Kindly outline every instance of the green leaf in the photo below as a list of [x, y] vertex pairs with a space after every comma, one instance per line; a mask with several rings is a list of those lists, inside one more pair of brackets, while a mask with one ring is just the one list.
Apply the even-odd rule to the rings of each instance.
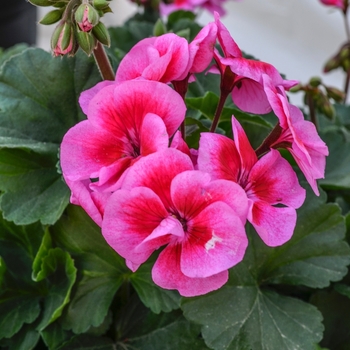
[[12, 297], [8, 296], [2, 296], [0, 299], [0, 339], [5, 337], [10, 338], [19, 331], [24, 323], [31, 323], [35, 321], [40, 313], [40, 307], [39, 303], [40, 299], [40, 296], [34, 296], [28, 293], [29, 292], [22, 291], [23, 295], [19, 295], [18, 290], [17, 292], [18, 294]]
[[197, 326], [184, 319], [180, 312], [161, 313], [157, 315], [153, 313], [142, 304], [136, 295], [133, 295], [125, 306], [118, 314], [118, 318], [116, 324], [116, 328], [118, 336], [118, 340], [122, 342], [121, 349], [157, 350], [161, 350], [165, 349], [170, 350], [202, 350], [207, 349], [203, 341], [200, 337], [200, 327]]
[[[38, 342], [40, 337], [40, 334], [33, 328], [31, 324], [25, 324], [21, 329], [20, 331], [15, 334], [15, 335], [8, 339], [3, 339], [3, 342], [6, 348], [8, 347], [9, 349], [14, 350], [30, 350], [34, 348]], [[0, 341], [0, 346], [2, 345]]]
[[315, 343], [321, 340], [323, 328], [321, 323], [322, 317], [315, 307], [299, 300], [279, 295], [271, 291], [261, 290], [256, 286], [226, 286], [219, 291], [206, 296], [185, 301], [183, 308], [185, 317], [189, 320], [203, 324], [202, 333], [207, 345], [214, 349], [246, 350], [265, 349], [295, 349], [312, 350]]
[[[298, 211], [298, 220], [294, 234], [290, 241], [280, 247], [272, 248], [265, 246], [251, 225], [247, 226], [249, 244], [244, 260], [230, 270], [229, 283], [220, 290], [201, 297], [185, 300], [182, 307], [185, 317], [202, 325], [202, 334], [208, 346], [217, 349], [257, 350], [270, 348], [282, 350], [287, 349], [313, 349], [315, 344], [321, 340], [323, 328], [319, 312], [311, 305], [300, 300], [276, 293], [283, 290], [281, 284], [300, 285], [316, 288], [321, 288], [329, 285], [331, 281], [339, 281], [347, 272], [347, 266], [350, 261], [350, 248], [344, 240], [345, 230], [344, 220], [337, 205], [326, 203], [326, 196], [315, 197], [310, 190], [305, 203]], [[290, 287], [283, 292], [292, 294]]]
[[0, 152], [0, 186], [1, 190], [6, 191], [1, 198], [1, 207], [7, 220], [13, 221], [19, 225], [27, 225], [40, 219], [43, 224], [50, 224], [56, 221], [63, 211], [69, 201], [70, 191], [57, 172], [56, 166], [57, 160], [56, 155], [52, 160], [52, 157], [40, 155], [35, 153], [17, 149], [2, 149]]
[[74, 262], [68, 253], [63, 251], [59, 248], [55, 248], [50, 250], [47, 255], [42, 260], [42, 269], [38, 274], [38, 278], [37, 280], [45, 278], [45, 279], [49, 285], [49, 291], [44, 300], [42, 318], [40, 323], [37, 327], [38, 330], [41, 330], [54, 321], [62, 314], [63, 308], [67, 305], [70, 300], [70, 296], [71, 290], [76, 278], [77, 270], [74, 265]]
[[85, 332], [92, 326], [97, 327], [103, 322], [108, 312], [109, 307], [116, 292], [120, 286], [128, 277], [132, 273], [126, 267], [123, 259], [106, 243], [101, 234], [101, 230], [88, 216], [80, 207], [72, 206], [68, 206], [67, 215], [62, 217], [51, 230], [53, 241], [63, 249], [68, 251], [72, 256], [81, 276], [77, 282], [72, 294], [71, 300], [63, 316], [62, 324], [65, 329], [71, 329], [75, 333], [81, 333]]
[[161, 311], [166, 312], [176, 309], [180, 308], [180, 301], [181, 297], [177, 291], [163, 289], [154, 284], [151, 274], [151, 270], [154, 262], [149, 262], [140, 266], [136, 272], [130, 276], [130, 280], [132, 285], [138, 294], [142, 302], [154, 312], [154, 313], [159, 314]]
[[45, 224], [53, 224], [61, 215], [69, 200], [69, 192], [56, 168], [58, 149], [63, 136], [73, 125], [85, 118], [78, 105], [78, 98], [81, 92], [95, 84], [100, 80], [98, 71], [93, 62], [80, 52], [75, 58], [54, 59], [50, 54], [39, 49], [28, 49], [6, 61], [0, 72], [0, 190], [5, 192], [1, 198], [1, 207], [4, 217], [18, 224], [29, 224], [38, 220]]
[[319, 182], [322, 187], [326, 189], [331, 189], [350, 190], [350, 142], [346, 142], [343, 137], [339, 132], [329, 132], [321, 136], [328, 146], [329, 150], [329, 155], [326, 160], [326, 166], [325, 179], [321, 179]]
[[0, 69], [2, 64], [3, 64], [9, 59], [13, 56], [20, 53], [29, 47], [27, 46], [29, 45], [22, 43], [13, 46], [5, 50], [2, 50], [0, 47]]
[[[298, 213], [298, 218], [297, 225], [291, 240], [282, 246], [274, 249], [268, 248], [259, 242], [258, 249], [260, 253], [260, 279], [266, 283], [283, 283], [295, 285], [303, 285], [314, 288], [322, 288], [328, 286], [331, 281], [339, 281], [347, 272], [347, 266], [350, 262], [350, 250], [348, 245], [344, 240], [346, 230], [344, 220], [340, 212], [340, 208], [334, 204], [325, 204], [326, 198], [324, 193], [319, 197], [314, 196], [309, 192], [308, 198]], [[266, 256], [265, 261], [261, 258], [264, 254]]]
[[73, 340], [76, 336], [73, 332], [65, 330], [62, 327], [58, 321], [56, 321], [49, 325], [43, 330], [40, 333], [43, 340], [48, 349], [53, 350], [59, 349], [64, 345], [68, 343]]
[[329, 290], [327, 291], [318, 291], [314, 293], [310, 301], [314, 305], [321, 311], [324, 319], [325, 330], [323, 339], [320, 345], [331, 350], [335, 349], [338, 350], [348, 350], [350, 342], [350, 299], [347, 297], [340, 294], [333, 290]]

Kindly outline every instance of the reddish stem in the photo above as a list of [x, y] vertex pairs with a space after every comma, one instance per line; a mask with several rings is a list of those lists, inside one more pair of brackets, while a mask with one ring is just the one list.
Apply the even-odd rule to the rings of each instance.
[[99, 41], [96, 47], [93, 52], [93, 54], [103, 80], [114, 80], [115, 76], [111, 65], [107, 55], [102, 44]]

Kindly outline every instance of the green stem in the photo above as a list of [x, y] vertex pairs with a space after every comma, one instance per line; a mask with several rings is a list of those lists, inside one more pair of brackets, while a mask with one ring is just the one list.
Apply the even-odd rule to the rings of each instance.
[[210, 129], [210, 132], [215, 132], [217, 125], [218, 125], [221, 114], [224, 107], [225, 102], [230, 92], [231, 91], [221, 91], [220, 99], [217, 106], [214, 117], [213, 122]]
[[98, 67], [103, 80], [110, 80], [114, 81], [115, 77], [112, 67], [105, 51], [102, 44], [99, 41], [96, 47], [93, 52], [93, 55], [95, 59], [96, 63]]

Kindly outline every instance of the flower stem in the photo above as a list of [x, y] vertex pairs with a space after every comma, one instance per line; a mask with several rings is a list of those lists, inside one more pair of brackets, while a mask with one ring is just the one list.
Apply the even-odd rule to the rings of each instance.
[[308, 93], [307, 99], [307, 103], [309, 108], [310, 118], [311, 122], [315, 125], [317, 131], [318, 129], [318, 125], [316, 113], [314, 103], [313, 97], [309, 94]]
[[272, 129], [272, 130], [268, 136], [264, 139], [262, 143], [255, 151], [255, 152], [258, 158], [259, 157], [266, 153], [270, 151], [271, 146], [277, 141], [281, 134], [283, 130], [279, 123]]
[[93, 52], [93, 55], [95, 59], [95, 61], [98, 67], [103, 80], [114, 80], [115, 76], [112, 67], [105, 51], [102, 44], [99, 41], [96, 47]]
[[221, 91], [220, 99], [219, 100], [215, 113], [212, 125], [211, 124], [210, 132], [215, 132], [217, 126], [226, 100], [230, 92], [231, 91]]

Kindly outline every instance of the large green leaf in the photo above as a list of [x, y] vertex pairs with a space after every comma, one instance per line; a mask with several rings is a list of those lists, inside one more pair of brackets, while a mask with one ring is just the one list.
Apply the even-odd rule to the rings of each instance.
[[115, 293], [132, 272], [126, 268], [124, 260], [115, 251], [110, 248], [101, 235], [101, 230], [88, 216], [80, 207], [70, 206], [67, 211], [67, 215], [64, 215], [51, 229], [53, 241], [66, 251], [70, 252], [80, 273], [80, 277], [72, 293], [71, 300], [64, 314], [62, 323], [64, 328], [73, 330], [74, 333], [81, 333], [85, 332], [92, 326], [97, 327], [104, 321]]
[[[185, 300], [182, 307], [186, 318], [202, 325], [202, 334], [208, 346], [217, 349], [257, 350], [264, 349], [314, 349], [314, 345], [322, 339], [322, 317], [315, 307], [305, 302], [278, 293], [280, 284], [301, 285], [317, 288], [328, 286], [331, 281], [338, 281], [346, 274], [350, 256], [349, 247], [344, 240], [345, 230], [344, 220], [337, 205], [325, 204], [326, 198], [324, 194], [318, 198], [309, 192], [306, 202], [298, 212], [298, 220], [294, 235], [290, 241], [281, 247], [271, 248], [265, 246], [252, 227], [248, 224], [249, 245], [244, 260], [230, 271], [230, 278], [228, 284], [219, 290], [204, 296]], [[288, 294], [292, 293], [289, 287]]]
[[181, 297], [177, 291], [170, 290], [166, 290], [159, 287], [153, 282], [151, 275], [151, 270], [154, 262], [149, 262], [142, 265], [135, 273], [130, 276], [130, 280], [132, 285], [138, 294], [143, 303], [152, 310], [156, 314], [160, 313], [161, 311], [166, 312], [176, 309], [180, 308], [180, 301]]
[[322, 136], [323, 140], [325, 141], [328, 146], [329, 150], [329, 155], [326, 160], [326, 166], [325, 179], [321, 179], [320, 182], [321, 186], [327, 189], [350, 190], [350, 142], [346, 141], [341, 133], [334, 131], [332, 132], [328, 132]]
[[100, 79], [99, 74], [92, 59], [80, 53], [74, 58], [54, 58], [48, 53], [39, 49], [28, 49], [6, 61], [0, 72], [0, 190], [4, 192], [0, 204], [5, 218], [18, 224], [29, 224], [38, 220], [45, 224], [52, 224], [57, 221], [69, 200], [69, 192], [56, 168], [58, 151], [62, 138], [69, 128], [85, 117], [82, 113], [78, 104], [78, 98], [81, 92], [97, 83]]

